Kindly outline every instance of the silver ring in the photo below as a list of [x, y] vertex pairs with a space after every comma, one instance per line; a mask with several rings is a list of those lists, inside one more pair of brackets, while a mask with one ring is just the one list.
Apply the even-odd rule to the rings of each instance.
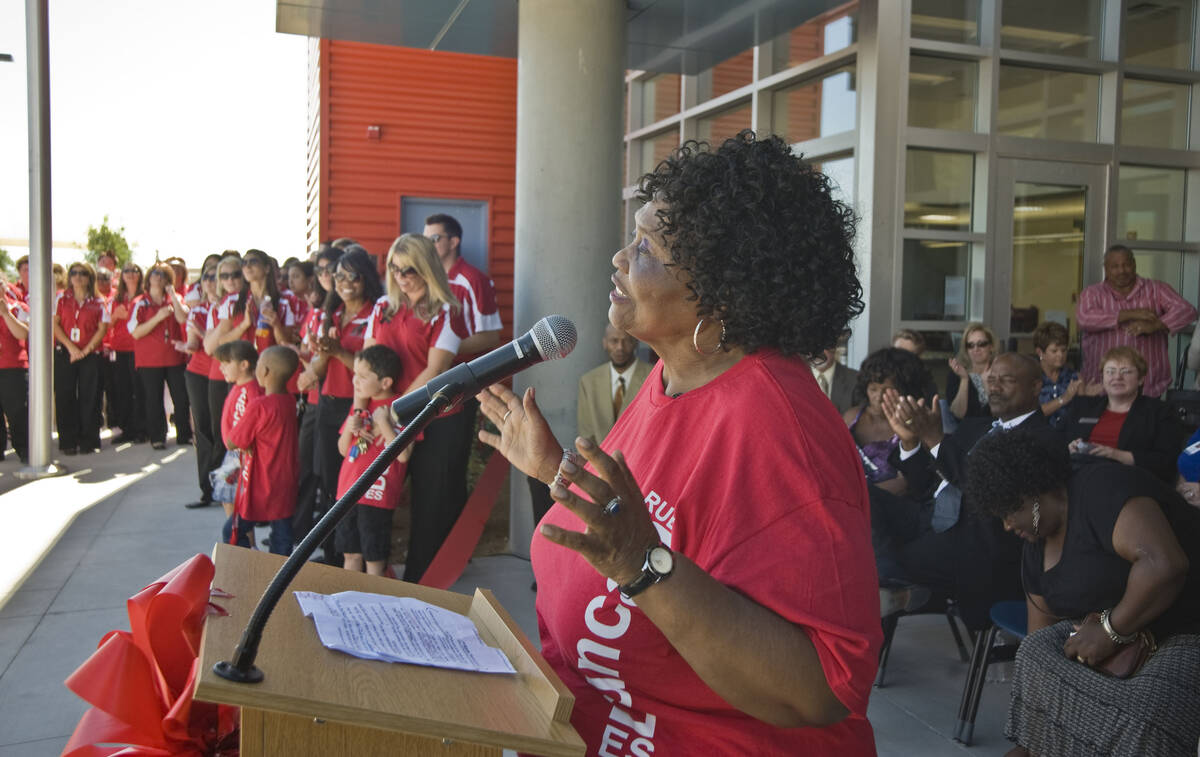
[[623, 503], [619, 496], [614, 496], [604, 507], [601, 514], [605, 516], [612, 516], [617, 514], [620, 510], [621, 506]]
[[904, 421], [905, 425], [910, 426], [913, 424], [913, 419], [909, 418]]
[[510, 408], [504, 415], [501, 422], [502, 424], [507, 421], [508, 417], [512, 414], [513, 411]]

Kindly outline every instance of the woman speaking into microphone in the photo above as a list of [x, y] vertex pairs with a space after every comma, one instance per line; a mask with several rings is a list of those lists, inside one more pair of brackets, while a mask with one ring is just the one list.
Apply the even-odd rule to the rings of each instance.
[[634, 239], [614, 255], [609, 321], [649, 345], [662, 359], [603, 443], [577, 438], [578, 465], [568, 462], [529, 390], [520, 398], [498, 384], [479, 394], [483, 410], [501, 434], [479, 433], [522, 471], [550, 485], [556, 504], [542, 520], [531, 546], [543, 654], [577, 697], [572, 721], [593, 754], [874, 754], [873, 734], [865, 715], [881, 638], [866, 486], [855, 445], [835, 408], [820, 390], [804, 358], [831, 347], [862, 306], [852, 247], [855, 216], [831, 195], [830, 180], [793, 155], [785, 143], [744, 132], [716, 149], [690, 141], [642, 179]]

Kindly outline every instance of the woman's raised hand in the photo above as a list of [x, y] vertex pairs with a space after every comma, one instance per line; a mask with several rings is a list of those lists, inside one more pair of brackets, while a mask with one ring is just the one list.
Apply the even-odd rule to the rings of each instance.
[[950, 358], [948, 362], [949, 368], [961, 379], [966, 379], [968, 376], [968, 370], [955, 358]]
[[479, 431], [479, 439], [499, 452], [521, 471], [547, 484], [554, 479], [562, 454], [562, 448], [536, 404], [533, 387], [528, 388], [520, 399], [503, 384], [494, 384], [478, 393], [477, 398], [485, 415], [500, 430], [500, 434], [494, 434], [483, 430]]
[[[620, 450], [610, 457], [588, 438], [576, 438], [576, 448], [592, 467], [594, 474], [565, 460], [560, 468], [563, 479], [576, 485], [586, 496], [578, 495], [563, 484], [555, 483], [550, 489], [551, 496], [578, 516], [587, 527], [582, 531], [574, 531], [543, 523], [540, 532], [550, 541], [578, 552], [601, 574], [623, 586], [640, 576], [647, 549], [661, 541], [645, 505], [643, 496]], [[614, 499], [619, 500], [615, 509], [610, 506]]]

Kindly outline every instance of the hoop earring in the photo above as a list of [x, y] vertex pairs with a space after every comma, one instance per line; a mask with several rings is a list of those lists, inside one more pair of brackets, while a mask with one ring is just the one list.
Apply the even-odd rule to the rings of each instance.
[[698, 338], [701, 328], [708, 317], [703, 317], [698, 322], [695, 328], [693, 336], [693, 345], [698, 354], [709, 355], [714, 354], [723, 349], [725, 345], [726, 333], [726, 328], [723, 319], [717, 319], [721, 327], [721, 332], [717, 345], [711, 350], [702, 350], [698, 342]]
[[1032, 517], [1033, 533], [1036, 538], [1039, 534], [1040, 512], [1040, 504], [1038, 498], [1035, 498], [1032, 507]]

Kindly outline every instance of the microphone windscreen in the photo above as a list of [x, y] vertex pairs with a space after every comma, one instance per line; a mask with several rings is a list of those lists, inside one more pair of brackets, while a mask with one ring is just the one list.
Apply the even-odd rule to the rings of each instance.
[[573, 350], [577, 342], [577, 331], [573, 322], [564, 316], [555, 314], [544, 317], [536, 323], [529, 332], [533, 339], [536, 347], [543, 360], [551, 360], [565, 357]]

